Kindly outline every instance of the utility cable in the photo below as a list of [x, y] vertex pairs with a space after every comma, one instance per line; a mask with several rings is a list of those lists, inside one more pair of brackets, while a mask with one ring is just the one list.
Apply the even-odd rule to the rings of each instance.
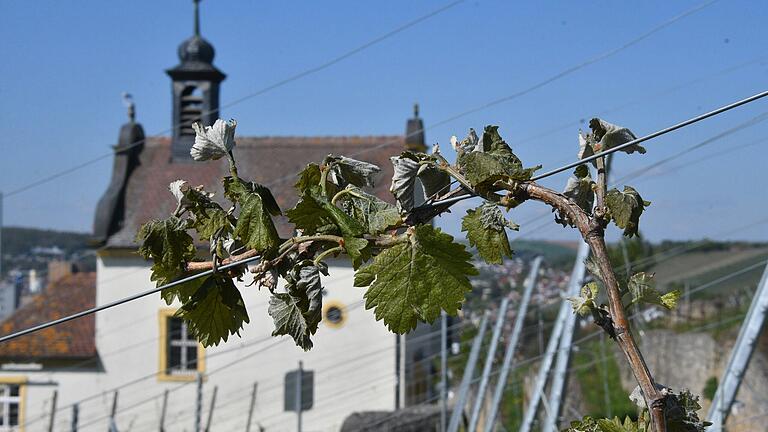
[[[659, 24], [637, 37], [621, 45], [603, 53], [597, 55], [586, 61], [570, 67], [544, 80], [512, 94], [493, 100], [474, 108], [451, 116], [405, 136], [405, 138], [421, 134], [438, 126], [446, 124], [468, 115], [517, 98], [532, 92], [588, 66], [610, 57], [632, 46], [684, 18], [714, 4], [717, 0], [708, 0], [669, 19]], [[328, 67], [362, 50], [418, 23], [458, 4], [464, 0], [457, 0], [412, 21], [394, 30], [344, 54], [322, 65], [311, 68], [290, 78], [278, 82], [223, 106], [219, 109], [231, 106], [259, 95], [292, 81]], [[106, 158], [113, 156], [116, 152], [111, 152], [71, 168], [59, 172], [11, 191], [4, 196], [8, 197], [13, 196], [27, 190], [46, 183]], [[370, 151], [401, 142], [401, 139], [370, 148], [365, 151]], [[119, 149], [121, 152], [144, 143], [146, 138]], [[171, 131], [172, 128], [161, 132], [157, 135]]]

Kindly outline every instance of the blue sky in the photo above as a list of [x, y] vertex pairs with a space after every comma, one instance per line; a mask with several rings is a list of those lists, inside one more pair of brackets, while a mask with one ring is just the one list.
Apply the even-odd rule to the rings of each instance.
[[[427, 126], [523, 89], [621, 45], [681, 13], [703, 3], [699, 1], [608, 2], [604, 1], [509, 2], [468, 0], [327, 69], [223, 110], [222, 117], [237, 119], [240, 135], [401, 134], [413, 102], [418, 101]], [[148, 134], [162, 133], [170, 127], [170, 83], [163, 70], [176, 64], [176, 46], [193, 32], [191, 0], [114, 2], [84, 1], [3, 2], [0, 8], [0, 36], [4, 60], [0, 65], [1, 190], [9, 192], [52, 173], [109, 152], [126, 117], [119, 96], [128, 90], [136, 99], [138, 118]], [[463, 136], [468, 128], [499, 123], [503, 135], [526, 164], [543, 163], [545, 170], [575, 159], [579, 122], [598, 115], [642, 135], [768, 88], [768, 52], [764, 29], [768, 16], [768, 3], [742, 0], [715, 2], [621, 51], [525, 95], [432, 128], [427, 133], [428, 142], [440, 142], [445, 150], [452, 134]], [[202, 4], [202, 34], [217, 47], [215, 64], [229, 76], [221, 89], [224, 104], [323, 62], [444, 5], [442, 1], [390, 1], [272, 2], [205, 0]], [[768, 240], [768, 223], [738, 229], [768, 216], [766, 185], [768, 121], [738, 131], [630, 181], [652, 205], [642, 219], [641, 230], [650, 239], [722, 238]], [[95, 204], [109, 182], [111, 159], [106, 159], [47, 184], [5, 199], [4, 224], [90, 231]], [[767, 99], [647, 143], [648, 154], [617, 157], [615, 175], [632, 172], [768, 111]], [[535, 238], [574, 239], [574, 233], [554, 225], [529, 233], [539, 221], [522, 225], [521, 233]], [[516, 222], [527, 222], [546, 210], [532, 202], [510, 213]], [[457, 233], [462, 207], [439, 222], [447, 231]], [[546, 178], [545, 185], [561, 189], [568, 176]]]

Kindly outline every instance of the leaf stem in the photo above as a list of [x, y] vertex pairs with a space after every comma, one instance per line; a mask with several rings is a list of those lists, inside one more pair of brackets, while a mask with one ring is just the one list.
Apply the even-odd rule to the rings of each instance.
[[337, 253], [343, 252], [344, 248], [341, 245], [334, 247], [324, 251], [316, 256], [313, 261], [314, 265], [316, 266], [327, 256]]
[[236, 166], [234, 157], [232, 152], [231, 149], [228, 153], [228, 157], [229, 165], [230, 172], [233, 178], [238, 179], [239, 179], [237, 168]]

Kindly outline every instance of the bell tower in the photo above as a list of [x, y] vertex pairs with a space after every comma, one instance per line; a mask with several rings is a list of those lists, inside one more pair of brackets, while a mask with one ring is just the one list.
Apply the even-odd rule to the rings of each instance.
[[194, 141], [195, 134], [191, 126], [196, 121], [200, 121], [207, 126], [212, 125], [219, 116], [219, 94], [220, 84], [227, 76], [213, 65], [215, 53], [214, 47], [200, 35], [199, 0], [194, 0], [194, 35], [183, 42], [178, 46], [178, 55], [180, 63], [176, 66], [166, 71], [172, 81], [173, 106], [172, 111], [172, 136], [171, 157], [173, 162], [192, 161], [189, 151]]

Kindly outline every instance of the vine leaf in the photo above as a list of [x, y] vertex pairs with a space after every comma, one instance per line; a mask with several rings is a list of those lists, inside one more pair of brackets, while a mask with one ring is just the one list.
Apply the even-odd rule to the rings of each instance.
[[362, 235], [366, 230], [362, 223], [349, 215], [322, 196], [314, 196], [309, 194], [305, 194], [296, 206], [286, 213], [290, 221], [295, 224], [296, 228], [303, 230], [305, 234], [319, 233], [323, 234], [336, 233], [340, 233], [344, 236], [357, 237]]
[[361, 268], [355, 275], [354, 286], [361, 287], [369, 286], [365, 296], [367, 309], [373, 308], [376, 320], [382, 320], [391, 331], [402, 334], [416, 327], [417, 321], [433, 322], [439, 315], [441, 309], [450, 314], [455, 314], [460, 307], [466, 293], [472, 289], [467, 276], [477, 274], [477, 270], [471, 264], [471, 254], [466, 251], [464, 246], [453, 241], [453, 237], [430, 225], [419, 225], [408, 230], [408, 241], [391, 246], [376, 256], [373, 262]]
[[320, 185], [321, 177], [321, 170], [319, 165], [314, 163], [309, 163], [299, 174], [299, 180], [294, 185], [300, 195], [308, 194], [317, 195], [321, 195], [321, 189]]
[[598, 308], [596, 301], [599, 291], [599, 287], [597, 283], [593, 281], [588, 283], [581, 288], [579, 297], [570, 297], [567, 299], [572, 305], [574, 312], [582, 316], [585, 316], [593, 310]]
[[288, 335], [292, 337], [296, 345], [307, 351], [313, 347], [311, 336], [316, 332], [322, 316], [322, 287], [319, 273], [328, 274], [325, 267], [312, 265], [310, 261], [305, 261], [298, 264], [286, 275], [286, 293], [274, 293], [270, 299], [268, 313], [274, 319], [275, 329], [272, 334], [273, 336]]
[[464, 173], [467, 179], [475, 189], [481, 192], [491, 191], [494, 183], [499, 180], [506, 181], [525, 181], [530, 179], [541, 166], [530, 168], [523, 168], [522, 163], [503, 139], [498, 132], [498, 126], [486, 126], [482, 140], [478, 142], [472, 151], [463, 151], [457, 155], [457, 163]]
[[450, 184], [450, 175], [436, 166], [438, 161], [436, 156], [406, 151], [399, 156], [390, 158], [394, 169], [394, 174], [390, 190], [395, 197], [400, 211], [404, 212], [412, 210], [416, 200], [416, 179], [420, 180], [423, 199], [425, 200], [442, 191]]
[[193, 216], [190, 227], [194, 228], [202, 239], [211, 239], [225, 236], [232, 231], [232, 225], [226, 212], [222, 209], [220, 205], [212, 200], [213, 194], [205, 191], [202, 186], [192, 188], [184, 180], [178, 180], [173, 182], [169, 185], [169, 189], [177, 200], [177, 215], [182, 210], [188, 210]]
[[656, 283], [653, 274], [649, 274], [644, 272], [635, 273], [629, 280], [628, 285], [628, 290], [632, 297], [632, 303], [642, 302], [650, 304], [654, 304], [665, 308], [671, 310], [676, 307], [680, 294], [679, 290], [671, 291], [663, 295], [656, 289]]
[[260, 184], [253, 182], [247, 182], [237, 177], [226, 176], [223, 181], [224, 189], [224, 194], [233, 202], [238, 202], [247, 198], [251, 194], [256, 194], [261, 198], [264, 209], [272, 216], [280, 216], [282, 212], [274, 196], [268, 188]]
[[246, 246], [261, 252], [269, 250], [274, 250], [280, 244], [280, 239], [268, 208], [266, 206], [261, 194], [254, 192], [245, 192], [239, 195], [238, 199], [241, 209], [234, 232], [235, 236], [240, 238]]
[[186, 232], [187, 222], [174, 216], [172, 216], [164, 220], [153, 220], [142, 225], [135, 239], [141, 242], [138, 252], [143, 258], [153, 260], [151, 280], [157, 282], [157, 287], [171, 282], [180, 276], [184, 271], [185, 264], [195, 258], [196, 252], [192, 237]]
[[631, 237], [638, 234], [639, 219], [645, 208], [652, 204], [648, 201], [644, 201], [637, 191], [633, 188], [629, 186], [624, 186], [623, 192], [614, 188], [608, 191], [605, 200], [607, 206], [616, 225], [620, 228], [624, 229], [624, 236]]
[[414, 206], [416, 180], [419, 168], [419, 162], [412, 158], [400, 156], [401, 157], [391, 157], [390, 159], [393, 165], [394, 174], [391, 182], [390, 190], [396, 199], [398, 208], [402, 212], [406, 212], [412, 210]]
[[190, 332], [206, 347], [218, 344], [222, 341], [227, 342], [229, 335], [238, 334], [244, 323], [249, 323], [249, 318], [241, 294], [230, 278], [225, 276], [211, 275], [205, 279], [192, 297], [178, 310], [176, 315], [187, 321]]
[[[563, 194], [576, 204], [588, 214], [591, 214], [594, 203], [595, 195], [593, 188], [594, 182], [591, 177], [589, 169], [586, 165], [580, 165], [575, 169], [574, 174], [568, 180]], [[555, 221], [564, 226], [573, 224], [565, 214], [561, 214], [558, 210], [555, 215]]]
[[291, 223], [306, 234], [317, 233], [327, 234], [335, 231], [337, 228], [333, 219], [325, 210], [321, 204], [311, 194], [305, 194], [295, 207], [285, 212]]
[[371, 258], [371, 249], [368, 241], [362, 238], [352, 237], [344, 237], [344, 249], [349, 256], [353, 263], [353, 269], [357, 270], [362, 264]]
[[194, 143], [190, 151], [192, 158], [197, 161], [215, 160], [228, 155], [235, 145], [234, 135], [237, 122], [234, 120], [225, 121], [221, 119], [217, 119], [213, 126], [204, 126], [198, 120], [191, 125], [196, 134]]
[[497, 205], [486, 202], [475, 209], [467, 210], [467, 214], [462, 218], [462, 231], [467, 232], [467, 238], [471, 246], [477, 248], [479, 254], [488, 264], [501, 264], [505, 256], [511, 258], [513, 254], [505, 228], [518, 230], [519, 226], [506, 219]]
[[327, 155], [322, 164], [328, 169], [328, 179], [342, 190], [349, 184], [360, 187], [374, 187], [374, 177], [382, 170], [377, 166], [370, 163], [361, 161], [343, 156]]
[[[593, 138], [599, 142], [592, 148], [598, 152], [610, 149], [637, 139], [634, 133], [627, 128], [615, 125], [598, 118], [594, 118], [590, 120], [589, 126], [592, 130]], [[646, 149], [639, 144], [635, 144], [621, 150], [620, 151], [630, 154], [636, 152], [642, 154], [646, 153]]]
[[341, 196], [340, 200], [340, 206], [345, 213], [354, 218], [362, 225], [367, 233], [374, 235], [379, 234], [385, 231], [389, 228], [400, 224], [402, 219], [397, 208], [373, 195], [366, 193], [356, 186], [348, 185], [345, 189], [348, 193]]

